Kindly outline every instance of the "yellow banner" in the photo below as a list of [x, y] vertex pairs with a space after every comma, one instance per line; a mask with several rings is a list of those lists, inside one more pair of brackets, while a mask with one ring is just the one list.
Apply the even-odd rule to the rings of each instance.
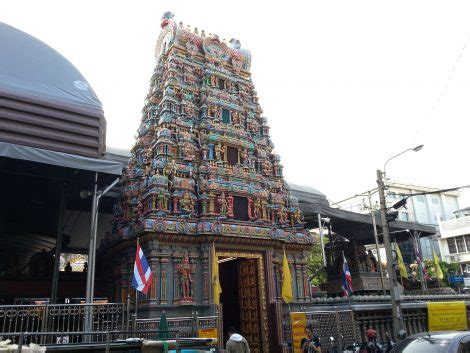
[[201, 338], [217, 338], [217, 328], [205, 328], [203, 329], [199, 329], [198, 333], [198, 337]]
[[463, 301], [461, 302], [427, 302], [428, 316], [428, 327], [429, 331], [463, 330], [467, 330], [468, 328], [466, 305]]
[[306, 318], [306, 314], [302, 312], [295, 312], [290, 314], [291, 318], [292, 333], [293, 347], [294, 348], [293, 353], [302, 353], [301, 344], [300, 344], [302, 339], [305, 338], [305, 329], [307, 322]]

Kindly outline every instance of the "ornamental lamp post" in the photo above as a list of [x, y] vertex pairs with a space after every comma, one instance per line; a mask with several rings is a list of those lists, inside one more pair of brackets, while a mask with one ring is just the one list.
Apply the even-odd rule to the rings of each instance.
[[396, 275], [393, 264], [392, 249], [390, 239], [390, 232], [387, 217], [387, 208], [385, 198], [385, 186], [384, 182], [385, 174], [385, 169], [388, 163], [393, 159], [409, 151], [417, 152], [423, 148], [423, 144], [413, 148], [409, 148], [393, 156], [386, 161], [384, 165], [383, 172], [381, 170], [377, 170], [377, 180], [379, 195], [381, 220], [383, 231], [383, 240], [386, 253], [387, 263], [387, 269], [390, 289], [390, 293], [392, 308], [393, 327], [395, 339], [398, 339], [398, 333], [404, 327], [400, 304], [401, 296]]

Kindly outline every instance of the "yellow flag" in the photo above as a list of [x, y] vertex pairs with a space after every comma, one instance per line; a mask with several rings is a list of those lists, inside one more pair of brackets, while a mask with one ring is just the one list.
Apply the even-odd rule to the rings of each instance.
[[444, 277], [443, 273], [440, 267], [439, 262], [437, 255], [433, 248], [433, 259], [436, 272], [437, 278], [439, 279], [443, 279]]
[[283, 275], [282, 288], [282, 298], [284, 299], [285, 303], [289, 303], [293, 301], [292, 286], [292, 281], [291, 274], [287, 258], [285, 253], [284, 251], [282, 270]]
[[222, 289], [220, 285], [219, 276], [219, 266], [215, 250], [215, 245], [214, 243], [211, 250], [212, 266], [211, 264], [212, 280], [213, 298], [214, 304], [219, 305], [220, 303], [220, 294], [222, 293]]
[[400, 276], [403, 278], [408, 278], [408, 275], [407, 270], [404, 263], [400, 249], [397, 242], [396, 244], [395, 242], [396, 248], [397, 260]]

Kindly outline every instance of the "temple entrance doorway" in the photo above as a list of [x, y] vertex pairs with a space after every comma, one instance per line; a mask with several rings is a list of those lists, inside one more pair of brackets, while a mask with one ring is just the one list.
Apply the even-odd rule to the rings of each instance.
[[228, 328], [233, 325], [239, 332], [248, 341], [251, 352], [259, 353], [268, 351], [268, 339], [266, 309], [265, 286], [264, 282], [265, 278], [261, 254], [240, 254], [218, 253], [219, 270], [219, 274], [222, 291], [220, 300], [221, 304], [223, 341], [225, 342], [228, 338]]

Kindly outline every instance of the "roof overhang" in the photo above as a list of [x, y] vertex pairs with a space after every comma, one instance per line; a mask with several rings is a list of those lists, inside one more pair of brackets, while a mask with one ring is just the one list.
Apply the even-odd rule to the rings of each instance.
[[82, 156], [53, 151], [27, 146], [18, 145], [4, 142], [0, 142], [0, 157], [3, 157], [57, 166], [69, 168], [89, 171], [119, 176], [122, 174], [122, 164], [118, 162], [107, 160], [91, 158]]
[[[331, 226], [332, 231], [349, 239], [353, 239], [360, 243], [367, 244], [374, 243], [374, 239], [373, 224], [371, 215], [352, 212], [336, 208], [328, 207], [322, 207], [317, 204], [300, 203], [300, 206], [306, 221], [309, 228], [318, 228], [318, 213], [323, 218], [330, 218], [329, 222]], [[418, 223], [410, 222], [395, 221], [390, 223], [390, 230], [396, 240], [409, 238], [410, 234], [413, 233], [420, 237], [430, 236], [436, 233], [436, 228]], [[375, 219], [379, 236], [379, 241], [382, 242], [382, 223], [380, 217], [376, 215]]]

